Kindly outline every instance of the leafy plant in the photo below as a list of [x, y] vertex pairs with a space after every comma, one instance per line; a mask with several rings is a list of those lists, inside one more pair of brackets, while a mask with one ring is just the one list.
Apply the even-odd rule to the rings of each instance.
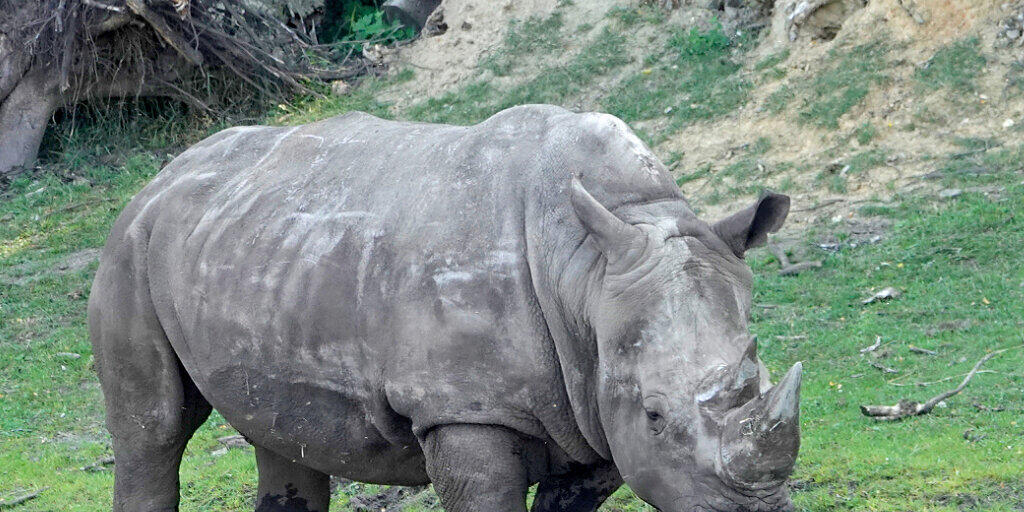
[[375, 0], [334, 0], [326, 2], [323, 22], [320, 28], [320, 42], [342, 46], [351, 47], [356, 51], [362, 51], [365, 44], [388, 44], [412, 38], [416, 31], [411, 27], [406, 27], [397, 22], [390, 22], [384, 19], [383, 12]]

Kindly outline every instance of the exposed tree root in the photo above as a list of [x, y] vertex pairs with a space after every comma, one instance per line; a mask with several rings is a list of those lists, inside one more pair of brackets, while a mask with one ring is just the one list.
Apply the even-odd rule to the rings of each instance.
[[990, 352], [980, 359], [957, 387], [935, 396], [923, 403], [902, 399], [897, 404], [889, 406], [879, 405], [862, 405], [861, 410], [863, 414], [881, 421], [896, 421], [907, 417], [927, 414], [932, 411], [937, 404], [959, 393], [963, 390], [985, 362], [997, 355], [1012, 349], [1024, 347], [1024, 345], [1010, 347]]
[[[0, 0], [0, 109], [0, 178], [8, 178], [34, 164], [45, 129], [56, 109], [92, 99], [149, 96], [173, 97], [214, 114], [226, 114], [247, 98], [275, 98], [294, 91], [313, 93], [302, 81], [350, 72], [345, 65], [322, 68], [322, 63], [335, 61], [338, 48], [317, 44], [313, 25], [299, 14], [297, 20], [283, 20], [273, 1], [246, 3], [209, 0]], [[247, 94], [232, 94], [242, 81], [251, 87]]]

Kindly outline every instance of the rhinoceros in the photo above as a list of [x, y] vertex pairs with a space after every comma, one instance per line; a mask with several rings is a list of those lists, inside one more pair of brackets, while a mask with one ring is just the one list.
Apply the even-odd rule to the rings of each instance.
[[255, 447], [258, 473], [257, 511], [327, 511], [330, 474], [381, 485], [432, 485], [448, 511], [525, 511], [527, 490], [539, 483], [531, 511], [593, 511], [623, 483], [661, 511], [763, 511], [791, 509], [786, 483], [798, 453], [799, 362], [773, 387], [747, 328], [753, 275], [743, 255], [780, 227], [790, 208], [787, 196], [765, 192], [752, 206], [711, 225], [697, 218], [665, 167], [622, 121], [610, 115], [534, 105], [509, 108], [472, 127], [388, 121], [358, 112], [293, 127], [236, 127], [214, 134], [176, 157], [130, 202], [112, 228], [89, 298], [89, 325], [115, 456], [114, 511], [175, 511], [179, 501], [178, 470], [185, 444], [214, 408]]

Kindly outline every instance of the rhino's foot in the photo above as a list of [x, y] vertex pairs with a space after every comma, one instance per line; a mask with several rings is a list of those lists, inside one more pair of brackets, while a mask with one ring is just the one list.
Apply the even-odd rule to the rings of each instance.
[[260, 447], [256, 447], [256, 454], [259, 479], [256, 507], [256, 512], [327, 512], [330, 499], [330, 484], [328, 475], [299, 464]]
[[591, 466], [576, 466], [568, 474], [549, 477], [541, 481], [530, 512], [554, 512], [570, 510], [576, 512], [596, 512], [601, 504], [624, 483], [613, 463], [608, 462]]
[[525, 498], [528, 485], [527, 461], [523, 459], [522, 441], [517, 434], [505, 428], [486, 425], [448, 425], [435, 428], [426, 437], [423, 443], [427, 471], [446, 511], [451, 512], [526, 512]]

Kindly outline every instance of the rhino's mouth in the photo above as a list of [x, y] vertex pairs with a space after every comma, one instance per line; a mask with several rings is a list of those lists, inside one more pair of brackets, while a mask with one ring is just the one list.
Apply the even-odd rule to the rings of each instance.
[[670, 510], [664, 510], [663, 512], [787, 512], [793, 511], [793, 506], [788, 494], [784, 489], [779, 492], [764, 496], [746, 496], [739, 498], [733, 496], [715, 495], [702, 497], [702, 503], [685, 503], [685, 499], [681, 497], [679, 505]]

